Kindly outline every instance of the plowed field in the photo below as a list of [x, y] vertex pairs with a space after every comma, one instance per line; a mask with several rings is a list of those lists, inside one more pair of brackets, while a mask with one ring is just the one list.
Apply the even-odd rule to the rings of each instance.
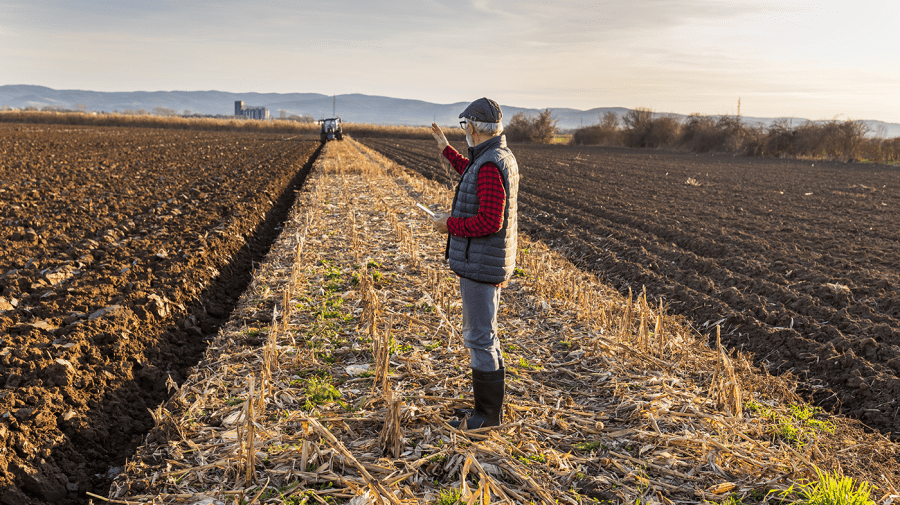
[[196, 132], [143, 129], [39, 126], [8, 124], [0, 126], [0, 384], [0, 503], [82, 503], [88, 490], [105, 496], [111, 477], [154, 422], [149, 411], [166, 399], [168, 383], [183, 381], [249, 281], [252, 264], [265, 253], [307, 172], [318, 142], [302, 142], [285, 135]]
[[[900, 171], [884, 166], [797, 160], [781, 160], [590, 147], [512, 145], [522, 173], [520, 192], [521, 229], [562, 249], [581, 266], [601, 274], [622, 292], [647, 290], [650, 299], [662, 299], [671, 310], [689, 318], [699, 330], [713, 334], [716, 323], [721, 324], [723, 341], [733, 348], [749, 352], [773, 373], [791, 372], [804, 380], [805, 389], [819, 404], [845, 412], [884, 432], [900, 432], [900, 276]], [[362, 141], [407, 167], [452, 186], [455, 181], [441, 164], [433, 141], [368, 139]]]

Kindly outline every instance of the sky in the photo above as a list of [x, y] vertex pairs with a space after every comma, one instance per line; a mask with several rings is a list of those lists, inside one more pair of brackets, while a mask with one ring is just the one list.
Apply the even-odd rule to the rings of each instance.
[[487, 96], [505, 105], [533, 108], [647, 107], [657, 112], [735, 114], [753, 117], [792, 117], [812, 119], [873, 119], [900, 123], [900, 54], [896, 25], [900, 15], [898, 0], [812, 1], [617, 0], [578, 2], [460, 0], [456, 1], [337, 0], [245, 2], [229, 0], [150, 1], [0, 0], [0, 84], [35, 84], [53, 88], [104, 91], [186, 91], [359, 93], [450, 104]]

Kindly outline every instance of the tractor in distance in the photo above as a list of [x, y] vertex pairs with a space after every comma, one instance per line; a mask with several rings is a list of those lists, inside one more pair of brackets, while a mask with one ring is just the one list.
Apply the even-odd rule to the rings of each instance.
[[335, 118], [323, 119], [319, 121], [321, 126], [320, 135], [321, 141], [325, 142], [329, 140], [342, 140], [343, 138], [341, 122], [340, 118], [336, 117]]

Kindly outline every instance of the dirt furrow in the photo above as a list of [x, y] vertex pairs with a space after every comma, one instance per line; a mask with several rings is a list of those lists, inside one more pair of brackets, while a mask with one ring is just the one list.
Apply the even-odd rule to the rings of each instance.
[[284, 136], [117, 128], [42, 127], [39, 131], [13, 124], [0, 127], [0, 175], [0, 332], [5, 333], [0, 350], [0, 406], [7, 414], [0, 423], [0, 503], [86, 503], [86, 490], [104, 494], [110, 480], [153, 423], [149, 411], [168, 397], [168, 384], [182, 381], [228, 315], [258, 262], [274, 239], [316, 152], [318, 143], [283, 141]]
[[[773, 327], [794, 327], [806, 331], [827, 323], [844, 330], [861, 323], [850, 320], [847, 308], [852, 294], [838, 286], [858, 282], [873, 286], [893, 276], [889, 273], [878, 275], [865, 270], [853, 279], [843, 276], [847, 273], [820, 263], [796, 263], [789, 269], [770, 269], [769, 265], [791, 263], [793, 258], [781, 254], [776, 248], [768, 259], [762, 254], [749, 253], [742, 248], [739, 240], [734, 244], [723, 240], [714, 248], [704, 240], [682, 240], [679, 235], [667, 233], [667, 229], [651, 224], [636, 223], [632, 220], [612, 222], [594, 212], [589, 205], [570, 205], [562, 198], [549, 192], [531, 190], [522, 203], [536, 209], [555, 212], [567, 221], [560, 226], [594, 227], [594, 236], [599, 235], [604, 251], [609, 251], [633, 260], [641, 260], [665, 277], [678, 281], [696, 290], [711, 294], [735, 287], [741, 288], [738, 297], [758, 297], [754, 302], [738, 301], [737, 306], [755, 305], [764, 308], [755, 315]], [[853, 319], [869, 325], [886, 325], [893, 328], [900, 327], [900, 322], [895, 317], [896, 307], [890, 305], [880, 308], [860, 305], [852, 312]], [[897, 351], [886, 349], [878, 355], [881, 362], [888, 362], [897, 357]], [[880, 344], [900, 345], [900, 333], [886, 337]], [[834, 335], [817, 338], [824, 343], [835, 339]], [[720, 279], [724, 282], [714, 283], [709, 280]]]

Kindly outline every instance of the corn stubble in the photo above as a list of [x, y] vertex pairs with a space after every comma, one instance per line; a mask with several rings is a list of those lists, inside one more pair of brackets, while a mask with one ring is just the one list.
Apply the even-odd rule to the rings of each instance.
[[[817, 468], [843, 467], [844, 472], [864, 476], [885, 493], [897, 492], [890, 481], [864, 472], [872, 451], [896, 450], [882, 436], [863, 433], [845, 421], [835, 435], [823, 434], [807, 447], [794, 447], [769, 435], [767, 421], [741, 409], [750, 398], [787, 410], [770, 391], [788, 390], [721, 347], [709, 348], [704, 338], [643, 292], [622, 296], [542, 244], [521, 236], [518, 275], [502, 297], [500, 324], [508, 374], [508, 393], [503, 426], [460, 433], [445, 423], [455, 408], [470, 406], [467, 352], [457, 329], [461, 318], [456, 281], [442, 261], [444, 240], [415, 208], [416, 201], [447, 210], [450, 196], [443, 187], [410, 173], [352, 140], [326, 144], [280, 238], [257, 273], [228, 326], [222, 330], [193, 375], [154, 416], [157, 426], [110, 490], [109, 499], [124, 503], [210, 498], [223, 502], [292, 503], [434, 503], [455, 489], [463, 503], [594, 503], [595, 499], [627, 502], [700, 503], [787, 489], [798, 479], [815, 477]], [[266, 306], [275, 306], [263, 348], [248, 347], [242, 335]], [[311, 377], [326, 377], [340, 392], [340, 400], [313, 403], [307, 389]]]

